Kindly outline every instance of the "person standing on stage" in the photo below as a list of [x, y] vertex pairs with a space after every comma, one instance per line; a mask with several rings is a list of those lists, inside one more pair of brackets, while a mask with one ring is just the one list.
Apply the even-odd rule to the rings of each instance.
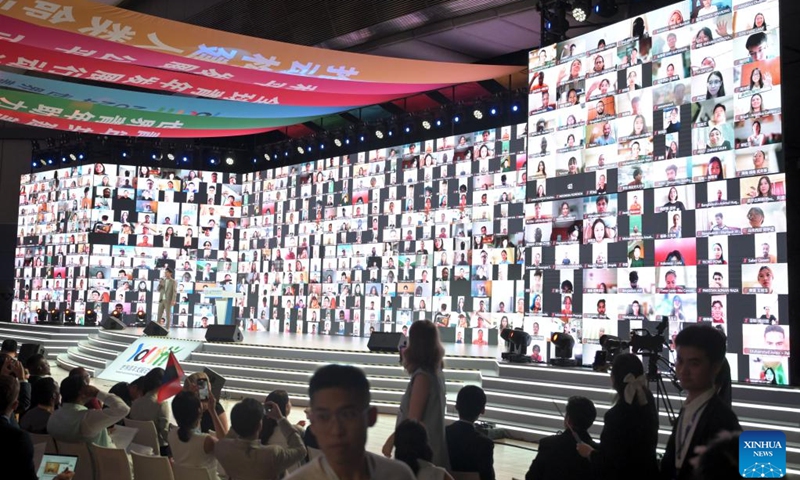
[[[170, 329], [172, 305], [173, 307], [176, 302], [176, 284], [173, 278], [173, 271], [169, 268], [165, 268], [165, 278], [160, 279], [158, 287], [159, 295], [158, 314], [157, 318], [159, 322], [164, 318], [164, 325], [166, 329]], [[166, 310], [166, 318], [164, 315]]]

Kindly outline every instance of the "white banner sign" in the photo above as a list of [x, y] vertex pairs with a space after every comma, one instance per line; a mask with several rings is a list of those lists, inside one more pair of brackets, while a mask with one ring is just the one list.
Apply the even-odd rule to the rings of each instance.
[[172, 351], [179, 362], [186, 360], [194, 350], [200, 346], [201, 342], [181, 340], [168, 338], [142, 337], [136, 340], [101, 372], [98, 378], [119, 382], [130, 382], [146, 374], [155, 367], [166, 368], [170, 351]]

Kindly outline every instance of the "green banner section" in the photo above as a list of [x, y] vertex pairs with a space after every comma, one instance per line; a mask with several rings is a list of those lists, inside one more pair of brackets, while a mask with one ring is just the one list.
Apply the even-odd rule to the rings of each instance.
[[0, 109], [9, 110], [68, 120], [144, 128], [232, 130], [267, 128], [298, 124], [318, 118], [319, 117], [267, 118], [227, 118], [172, 114], [114, 107], [94, 103], [78, 101], [51, 96], [5, 89], [0, 89]]

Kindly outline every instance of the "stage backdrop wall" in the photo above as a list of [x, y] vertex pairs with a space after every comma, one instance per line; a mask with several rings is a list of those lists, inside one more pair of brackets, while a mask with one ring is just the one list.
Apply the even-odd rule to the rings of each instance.
[[74, 308], [80, 320], [88, 307], [105, 314], [118, 305], [132, 322], [136, 311], [155, 312], [154, 288], [164, 266], [175, 267], [180, 296], [172, 322], [179, 327], [198, 328], [215, 323], [214, 312], [202, 291], [216, 285], [244, 293], [235, 311], [246, 330], [365, 336], [372, 331], [405, 331], [414, 320], [428, 319], [438, 324], [444, 341], [496, 345], [501, 328], [518, 326], [531, 334], [534, 360], [547, 361], [546, 337], [553, 331], [569, 331], [576, 339], [575, 358], [590, 365], [604, 333], [626, 338], [633, 329], [650, 328], [667, 316], [669, 339], [689, 323], [710, 322], [727, 334], [734, 379], [788, 384], [789, 343], [784, 159], [782, 146], [777, 1], [747, 2], [720, 0], [710, 10], [686, 1], [530, 54], [529, 122], [320, 160], [243, 175], [185, 170], [178, 166], [122, 166], [100, 163], [26, 175], [21, 177], [14, 320], [30, 321], [37, 306]]

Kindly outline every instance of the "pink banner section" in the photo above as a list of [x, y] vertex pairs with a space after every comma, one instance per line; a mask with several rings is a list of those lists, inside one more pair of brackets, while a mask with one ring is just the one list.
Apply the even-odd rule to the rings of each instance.
[[156, 138], [205, 138], [248, 135], [266, 132], [280, 128], [230, 130], [203, 130], [181, 129], [149, 128], [141, 128], [90, 122], [75, 121], [19, 112], [11, 110], [5, 110], [0, 104], [0, 121], [49, 129], [69, 131], [74, 132], [113, 136], [143, 137]]
[[352, 95], [319, 93], [311, 91], [290, 90], [280, 90], [269, 84], [255, 86], [232, 81], [223, 82], [214, 78], [171, 71], [160, 70], [129, 64], [69, 55], [3, 41], [0, 41], [0, 64], [11, 67], [69, 77], [137, 87], [154, 90], [200, 97], [276, 105], [313, 106], [342, 106], [367, 105], [385, 102], [397, 98], [397, 95]]
[[521, 67], [489, 65], [475, 65], [403, 59], [336, 51], [262, 39], [191, 25], [84, 0], [0, 0], [0, 15], [11, 17], [41, 26], [103, 39], [140, 48], [165, 52], [187, 59], [204, 59], [215, 63], [248, 67], [255, 63], [261, 69], [311, 79], [328, 79], [374, 83], [429, 84], [431, 79], [447, 84], [471, 82], [507, 75], [519, 71]]
[[301, 77], [264, 70], [270, 66], [270, 60], [265, 58], [254, 59], [250, 68], [234, 66], [206, 61], [195, 58], [185, 58], [178, 56], [126, 45], [66, 31], [42, 27], [9, 17], [4, 17], [0, 31], [0, 38], [15, 43], [82, 57], [175, 71], [205, 76], [219, 80], [234, 81], [255, 85], [268, 83], [280, 90], [291, 90], [296, 89], [321, 93], [350, 94], [359, 95], [365, 92], [373, 94], [386, 94], [402, 96], [445, 87], [450, 84], [435, 83], [400, 84], [396, 83], [376, 83]]

